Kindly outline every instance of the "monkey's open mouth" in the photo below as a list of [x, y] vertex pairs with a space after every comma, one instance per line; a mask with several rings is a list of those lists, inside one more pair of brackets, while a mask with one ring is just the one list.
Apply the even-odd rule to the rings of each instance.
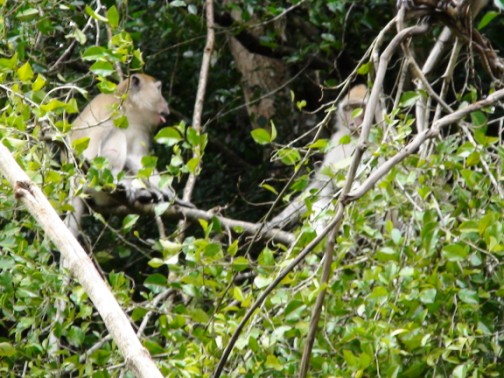
[[165, 124], [167, 122], [166, 119], [167, 118], [169, 114], [169, 110], [167, 111], [161, 111], [159, 114], [159, 120], [160, 124]]

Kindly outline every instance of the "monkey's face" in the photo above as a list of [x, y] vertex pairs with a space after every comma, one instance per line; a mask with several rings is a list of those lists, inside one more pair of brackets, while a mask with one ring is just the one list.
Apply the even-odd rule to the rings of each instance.
[[339, 112], [340, 120], [340, 125], [349, 129], [351, 133], [358, 133], [360, 127], [363, 121], [363, 106], [366, 105], [361, 102], [351, 103], [344, 104], [341, 108]]
[[168, 104], [162, 94], [162, 83], [147, 75], [143, 74], [136, 74], [131, 76], [130, 90], [129, 88], [128, 99], [145, 118], [146, 123], [153, 126], [157, 126], [166, 122], [166, 116], [170, 113]]
[[359, 133], [359, 130], [363, 122], [364, 110], [367, 100], [367, 94], [368, 90], [366, 86], [362, 84], [360, 84], [353, 87], [348, 93], [340, 102], [338, 108], [338, 118], [337, 120], [339, 129], [346, 128], [350, 131], [350, 133], [355, 135]]

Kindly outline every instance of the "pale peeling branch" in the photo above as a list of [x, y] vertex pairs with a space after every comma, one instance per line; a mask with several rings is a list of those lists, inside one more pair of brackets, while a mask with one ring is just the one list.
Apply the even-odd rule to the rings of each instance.
[[[340, 198], [339, 206], [342, 208], [342, 213], [347, 203], [347, 196], [355, 180], [357, 169], [361, 162], [364, 153], [375, 114], [375, 110], [379, 104], [379, 98], [382, 88], [388, 64], [398, 46], [411, 36], [424, 33], [428, 30], [428, 25], [425, 24], [411, 27], [398, 32], [386, 48], [380, 58], [377, 73], [370, 97], [366, 106], [360, 137], [356, 149]], [[324, 256], [325, 256], [322, 275], [320, 281], [321, 289], [318, 294], [316, 302], [313, 308], [312, 313], [309, 330], [306, 339], [300, 366], [299, 378], [303, 378], [307, 376], [312, 349], [324, 301], [326, 290], [326, 286], [330, 276], [335, 244], [335, 239], [342, 221], [338, 221], [329, 234]]]
[[[202, 127], [201, 123], [204, 101], [210, 66], [211, 58], [213, 52], [215, 41], [214, 18], [213, 0], [205, 0], [207, 31], [207, 35], [206, 44], [204, 49], [202, 62], [200, 72], [197, 92], [192, 122], [192, 126], [200, 135], [202, 131]], [[203, 152], [198, 145], [193, 152], [193, 158], [200, 159], [193, 173], [190, 174], [186, 183], [183, 194], [183, 200], [189, 202], [191, 201], [192, 195], [195, 185], [197, 176], [196, 176], [201, 167], [201, 161]], [[180, 238], [183, 238], [184, 231], [187, 226], [186, 221], [180, 221], [178, 227]]]
[[[431, 128], [419, 134], [407, 145], [393, 157], [381, 165], [370, 175], [366, 181], [353, 191], [349, 191], [346, 196], [342, 195], [341, 199], [337, 206], [336, 215], [324, 229], [309, 245], [305, 247], [291, 263], [279, 273], [273, 282], [264, 290], [239, 323], [223, 353], [213, 377], [216, 378], [220, 376], [235, 344], [245, 325], [255, 312], [274, 289], [313, 249], [331, 231], [337, 231], [337, 227], [343, 217], [344, 207], [360, 198], [367, 192], [396, 165], [410, 155], [416, 152], [422, 143], [434, 136], [439, 134], [440, 129], [461, 120], [472, 112], [491, 105], [504, 98], [504, 89], [492, 93], [485, 99], [445, 116], [433, 124]], [[403, 30], [394, 38], [382, 55], [375, 86], [380, 86], [383, 81], [388, 62], [394, 51], [399, 45], [402, 39], [425, 31], [426, 27], [421, 25]], [[379, 89], [372, 92], [364, 118], [363, 127], [361, 138], [365, 143], [372, 123], [372, 100], [376, 104], [379, 93]], [[329, 277], [330, 267], [332, 256], [326, 256], [323, 277]], [[356, 154], [352, 162], [356, 170], [360, 162], [361, 155]], [[345, 187], [351, 188], [355, 175], [351, 176], [350, 172]], [[333, 244], [328, 244], [326, 249], [334, 250]], [[316, 320], [312, 321], [312, 328], [316, 331]], [[323, 295], [317, 302], [323, 304]], [[311, 353], [311, 347], [304, 348]], [[314, 313], [321, 312], [315, 308]], [[320, 284], [325, 285], [327, 281]], [[291, 248], [295, 247], [295, 243]]]
[[[202, 62], [200, 72], [195, 104], [193, 113], [192, 126], [198, 133], [202, 133], [202, 127], [201, 123], [204, 101], [210, 66], [211, 58], [213, 52], [215, 40], [214, 21], [213, 0], [207, 0], [205, 3], [206, 10], [207, 30], [207, 35], [206, 44], [204, 49]], [[183, 197], [184, 201], [190, 201], [195, 184], [196, 178], [195, 174], [191, 174], [185, 187]], [[202, 151], [197, 151], [196, 157], [201, 158]]]
[[40, 189], [30, 179], [17, 163], [7, 148], [0, 142], [0, 171], [14, 189], [16, 198], [21, 200], [35, 219], [41, 226], [67, 262], [69, 270], [82, 286], [94, 304], [125, 360], [127, 365], [137, 377], [148, 378], [163, 377], [151, 358], [147, 350], [142, 346], [126, 316], [110, 290], [101, 277], [91, 260], [60, 218]]
[[358, 188], [350, 192], [345, 200], [350, 201], [354, 201], [362, 196], [370, 189], [394, 167], [407, 157], [413, 153], [428, 139], [438, 135], [441, 129], [449, 125], [459, 121], [471, 113], [491, 105], [504, 98], [504, 88], [493, 93], [486, 98], [475, 103], [467, 106], [444, 117], [434, 123], [430, 129], [426, 130], [421, 133], [417, 134], [409, 144], [394, 156], [382, 164], [374, 171], [369, 176]]
[[[265, 228], [263, 223], [255, 223], [238, 220], [222, 216], [211, 211], [207, 211], [199, 209], [173, 205], [168, 207], [161, 216], [175, 218], [184, 218], [184, 221], [189, 221], [198, 222], [200, 219], [210, 221], [214, 218], [218, 220], [225, 228], [238, 230], [248, 235], [254, 235], [254, 241], [257, 237], [263, 240], [269, 240], [289, 246], [295, 242], [295, 235], [277, 228]], [[105, 213], [123, 215], [134, 213], [138, 214], [151, 216], [155, 215], [155, 207], [162, 204], [142, 204], [137, 202], [128, 206], [122, 206], [111, 208], [105, 208], [93, 207], [98, 213]]]

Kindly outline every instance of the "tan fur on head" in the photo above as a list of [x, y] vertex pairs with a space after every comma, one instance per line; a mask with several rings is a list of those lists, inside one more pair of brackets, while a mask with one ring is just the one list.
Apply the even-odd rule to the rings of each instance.
[[[150, 76], [143, 74], [135, 74], [118, 84], [115, 94], [99, 94], [91, 101], [73, 123], [69, 138], [72, 142], [79, 139], [89, 138], [88, 146], [83, 153], [84, 158], [89, 161], [99, 156], [107, 158], [111, 172], [115, 175], [122, 171], [135, 176], [142, 167], [142, 158], [148, 155], [150, 150], [152, 133], [164, 120], [164, 116], [169, 112], [168, 105], [161, 92], [161, 83]], [[96, 202], [103, 206], [108, 206], [110, 198], [106, 193], [88, 191]], [[128, 126], [124, 129], [114, 126], [114, 120], [121, 117], [126, 117]], [[148, 186], [156, 188], [159, 182], [159, 176], [156, 172], [151, 178]], [[135, 180], [125, 179], [120, 182], [124, 188], [131, 188]]]
[[[115, 94], [99, 94], [91, 101], [74, 122], [70, 134], [71, 141], [83, 138], [89, 138], [89, 144], [83, 156], [89, 160], [97, 156], [103, 156], [104, 147], [102, 143], [113, 134], [115, 138], [124, 138], [127, 142], [127, 150], [121, 153], [126, 154], [139, 150], [139, 145], [146, 146], [140, 149], [145, 156], [148, 152], [151, 134], [158, 125], [165, 122], [165, 117], [169, 112], [169, 107], [161, 92], [161, 82], [146, 74], [135, 74], [118, 84]], [[128, 123], [128, 129], [119, 129], [114, 126], [113, 119], [126, 116]], [[114, 164], [114, 156], [106, 156], [111, 159]]]
[[[368, 94], [368, 87], [362, 83], [351, 88], [348, 93], [339, 103], [338, 106], [337, 128], [340, 130], [344, 128], [348, 129], [352, 133], [357, 132], [362, 123], [364, 110], [367, 102]], [[351, 117], [354, 110], [362, 107], [362, 111], [357, 117]]]

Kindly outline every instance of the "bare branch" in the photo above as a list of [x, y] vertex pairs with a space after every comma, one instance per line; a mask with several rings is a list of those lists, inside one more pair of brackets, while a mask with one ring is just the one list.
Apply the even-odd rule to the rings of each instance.
[[16, 198], [21, 199], [30, 212], [41, 226], [67, 262], [69, 269], [86, 291], [99, 313], [127, 363], [137, 377], [152, 378], [162, 376], [150, 356], [147, 350], [142, 346], [126, 316], [108, 287], [94, 266], [91, 260], [60, 218], [40, 189], [36, 186], [19, 166], [7, 148], [0, 142], [0, 171], [7, 179], [14, 189]]
[[[289, 246], [294, 243], [295, 237], [292, 233], [286, 232], [276, 228], [271, 228], [265, 229], [262, 223], [254, 223], [242, 221], [222, 216], [209, 211], [175, 205], [171, 205], [162, 216], [169, 217], [174, 217], [183, 218], [196, 222], [201, 219], [210, 221], [215, 217], [225, 227], [229, 229], [237, 228], [242, 230], [247, 234], [254, 235], [254, 239], [258, 237], [264, 240], [269, 240]], [[152, 216], [155, 212], [155, 206], [160, 204], [141, 204], [137, 202], [128, 206], [122, 206], [110, 208], [103, 208], [95, 207], [94, 209], [100, 213], [106, 213], [122, 215], [133, 213]]]
[[345, 200], [350, 201], [354, 201], [362, 196], [378, 181], [388, 173], [391, 169], [405, 158], [413, 153], [428, 139], [438, 135], [442, 128], [459, 121], [463, 118], [471, 113], [484, 107], [490, 106], [504, 97], [504, 88], [493, 93], [486, 98], [450, 114], [442, 118], [433, 124], [431, 128], [416, 135], [414, 139], [410, 143], [394, 156], [382, 164], [356, 189], [350, 192]]
[[[366, 106], [360, 137], [356, 149], [340, 198], [339, 207], [342, 213], [347, 203], [346, 198], [354, 182], [356, 176], [357, 170], [363, 156], [371, 127], [375, 114], [375, 110], [379, 103], [379, 98], [389, 61], [397, 48], [404, 40], [416, 34], [424, 33], [429, 28], [425, 24], [408, 28], [398, 32], [384, 51], [380, 58], [377, 73], [370, 97]], [[302, 357], [299, 376], [301, 378], [306, 377], [308, 370], [310, 357], [317, 328], [326, 291], [325, 286], [327, 284], [331, 270], [332, 258], [334, 252], [335, 242], [335, 238], [338, 232], [341, 222], [337, 221], [330, 233], [325, 252], [325, 258], [322, 276], [320, 282], [322, 288], [318, 294], [316, 302], [312, 312], [309, 331], [307, 335]]]
[[[214, 47], [215, 40], [214, 19], [213, 0], [205, 0], [207, 28], [207, 38], [204, 50], [200, 73], [196, 98], [192, 123], [192, 127], [200, 134], [202, 130], [201, 122], [205, 93], [207, 84], [211, 58]], [[196, 146], [193, 153], [193, 157], [200, 159], [198, 166], [195, 169], [195, 173], [191, 173], [189, 176], [184, 189], [183, 198], [184, 201], [190, 202], [196, 181], [196, 175], [201, 166], [201, 160], [203, 152], [199, 146]], [[184, 230], [187, 225], [185, 221], [181, 221], [178, 226], [180, 238], [183, 237]]]

